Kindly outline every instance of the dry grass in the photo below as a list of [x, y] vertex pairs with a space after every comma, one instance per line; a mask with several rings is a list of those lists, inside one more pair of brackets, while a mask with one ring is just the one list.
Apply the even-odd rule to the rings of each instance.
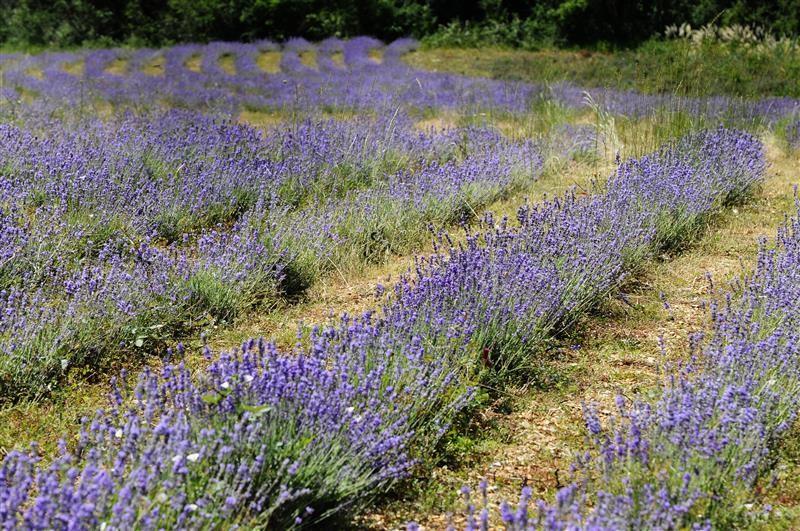
[[260, 129], [266, 132], [280, 128], [285, 122], [285, 116], [280, 111], [268, 111], [244, 110], [239, 114], [238, 119], [241, 122]]
[[156, 56], [149, 60], [142, 68], [142, 72], [147, 75], [156, 76], [160, 76], [164, 75], [165, 69], [165, 61], [164, 57], [160, 55], [156, 55]]
[[[251, 109], [241, 111], [238, 116], [239, 121], [260, 129], [266, 132], [291, 126], [294, 121], [306, 120], [306, 116], [302, 114], [293, 114], [289, 111], [270, 108], [257, 110]], [[321, 121], [330, 120], [344, 121], [353, 119], [359, 114], [349, 110], [342, 110], [340, 111], [330, 111], [318, 112], [314, 114], [314, 118]]]
[[384, 48], [371, 48], [368, 52], [368, 58], [376, 64], [380, 64], [383, 62]]
[[313, 50], [302, 51], [298, 53], [301, 64], [305, 66], [312, 69], [318, 69], [317, 58], [317, 53], [315, 49]]
[[332, 61], [335, 65], [343, 68], [345, 67], [344, 56], [342, 52], [334, 52], [330, 57]]
[[122, 57], [118, 57], [113, 60], [105, 70], [106, 73], [114, 75], [123, 76], [127, 74], [128, 64], [128, 59]]
[[58, 440], [63, 437], [73, 437], [77, 434], [82, 418], [91, 416], [95, 410], [103, 404], [109, 388], [109, 382], [88, 382], [80, 379], [65, 386], [63, 392], [47, 401], [30, 401], [0, 408], [0, 459], [16, 447], [25, 448], [31, 441], [38, 441], [42, 455], [51, 456], [56, 454]]
[[202, 70], [202, 56], [199, 54], [194, 54], [188, 58], [185, 63], [185, 67], [191, 71], [200, 73]]
[[24, 103], [29, 104], [34, 103], [39, 96], [40, 95], [36, 92], [23, 87], [17, 88], [21, 99]]
[[225, 72], [230, 75], [236, 75], [235, 59], [233, 55], [229, 54], [223, 54], [219, 59], [219, 65], [221, 69]]
[[414, 127], [421, 132], [441, 132], [458, 127], [458, 119], [457, 117], [445, 115], [440, 113], [438, 116], [421, 119], [415, 122]]
[[281, 53], [277, 51], [267, 51], [260, 54], [257, 59], [257, 65], [265, 72], [269, 74], [276, 74], [280, 72], [280, 67]]
[[41, 81], [44, 77], [43, 71], [39, 68], [36, 67], [32, 67], [25, 70], [24, 73], [29, 76], [33, 77]]
[[[298, 327], [306, 328], [330, 323], [332, 318], [343, 314], [358, 315], [376, 307], [379, 303], [375, 296], [377, 284], [391, 285], [414, 265], [413, 255], [396, 257], [384, 264], [369, 266], [358, 272], [342, 273], [335, 272], [330, 276], [321, 280], [308, 291], [303, 302], [283, 305], [271, 312], [256, 316], [244, 323], [232, 329], [222, 331], [210, 340], [210, 345], [216, 350], [223, 350], [252, 337], [270, 337], [282, 347], [289, 348], [295, 344]], [[431, 249], [422, 249], [421, 253], [429, 252]]]
[[85, 64], [83, 59], [75, 61], [63, 63], [62, 69], [66, 72], [77, 77], [82, 77], [84, 72], [84, 68]]

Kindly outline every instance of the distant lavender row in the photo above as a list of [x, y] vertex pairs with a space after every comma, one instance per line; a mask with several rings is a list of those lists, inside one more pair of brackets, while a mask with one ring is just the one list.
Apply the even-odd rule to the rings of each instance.
[[[402, 55], [415, 48], [415, 41], [404, 39], [385, 45], [373, 39], [361, 37], [347, 41], [329, 39], [316, 46], [302, 39], [291, 39], [281, 47], [273, 43], [212, 43], [208, 45], [181, 45], [163, 50], [104, 50], [72, 53], [48, 53], [35, 56], [9, 55], [4, 58], [7, 97], [15, 101], [19, 96], [15, 90], [38, 95], [59, 104], [82, 105], [96, 96], [117, 105], [151, 107], [157, 100], [169, 105], [229, 113], [245, 109], [334, 109], [369, 110], [417, 109], [520, 112], [529, 108], [536, 99], [550, 98], [570, 108], [585, 108], [587, 94], [604, 109], [614, 114], [636, 117], [646, 116], [660, 109], [677, 110], [691, 115], [729, 123], [773, 122], [799, 112], [800, 102], [787, 98], [766, 98], [752, 101], [722, 96], [707, 98], [688, 98], [667, 94], [653, 95], [603, 88], [586, 89], [565, 82], [551, 86], [494, 80], [418, 70], [401, 61]], [[270, 75], [258, 65], [258, 54], [281, 49], [280, 72]], [[140, 67], [152, 57], [162, 57], [163, 75], [145, 74]], [[117, 56], [129, 61], [125, 75], [109, 73], [107, 68]], [[68, 74], [62, 66], [80, 60], [86, 61], [82, 75]], [[219, 58], [226, 55], [233, 58], [235, 73], [220, 68]], [[187, 68], [186, 63], [192, 56], [201, 58], [200, 72]], [[308, 66], [301, 61], [300, 53], [311, 54], [317, 66]], [[382, 52], [381, 63], [370, 58], [370, 51]], [[341, 54], [341, 63], [334, 60], [335, 54]]]
[[0, 515], [4, 526], [150, 528], [234, 525], [289, 527], [322, 520], [338, 511], [354, 510], [406, 474], [418, 459], [426, 459], [456, 414], [471, 398], [470, 386], [486, 372], [505, 375], [536, 364], [542, 341], [573, 320], [658, 248], [687, 238], [708, 213], [746, 192], [763, 174], [764, 162], [760, 144], [749, 135], [723, 129], [694, 135], [651, 156], [623, 164], [597, 197], [578, 198], [573, 195], [520, 211], [518, 229], [501, 224], [444, 255], [421, 261], [414, 276], [400, 284], [380, 316], [344, 317], [339, 325], [314, 330], [307, 342], [286, 355], [267, 343], [252, 341], [192, 375], [182, 365], [170, 366], [159, 376], [144, 372], [129, 395], [115, 390], [112, 409], [85, 423], [78, 451], [68, 450], [52, 465], [38, 471], [33, 453], [12, 452], [0, 467]]
[[[97, 97], [118, 105], [152, 107], [154, 103], [230, 114], [243, 109], [298, 109], [325, 108], [367, 110], [392, 110], [398, 108], [494, 108], [521, 112], [529, 106], [535, 88], [522, 84], [425, 72], [412, 69], [399, 60], [400, 56], [415, 47], [414, 41], [398, 40], [386, 46], [372, 39], [358, 38], [345, 42], [329, 40], [316, 47], [301, 39], [288, 40], [283, 47], [280, 73], [270, 75], [257, 65], [257, 54], [274, 49], [272, 43], [213, 43], [206, 46], [180, 45], [160, 51], [103, 50], [73, 53], [47, 53], [35, 56], [7, 56], [3, 62], [6, 97], [15, 102], [21, 94], [35, 95], [53, 105], [87, 106]], [[141, 56], [156, 53], [162, 56], [163, 75], [152, 75], [141, 71]], [[107, 72], [107, 68], [116, 57], [128, 58], [133, 66], [122, 75]], [[232, 75], [220, 68], [218, 60], [223, 53], [233, 56], [237, 71]], [[298, 54], [305, 50], [314, 51], [320, 67], [312, 68], [302, 64]], [[76, 75], [66, 72], [62, 66], [81, 60], [86, 63], [83, 72]], [[195, 56], [202, 58], [200, 72], [186, 67], [186, 61]], [[377, 63], [369, 58], [369, 51], [376, 48], [383, 50], [383, 62]], [[341, 67], [331, 57], [340, 50], [344, 59]]]

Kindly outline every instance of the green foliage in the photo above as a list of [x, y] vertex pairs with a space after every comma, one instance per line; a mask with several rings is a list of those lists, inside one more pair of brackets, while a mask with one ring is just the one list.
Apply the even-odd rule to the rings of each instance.
[[238, 303], [236, 286], [225, 283], [211, 271], [202, 271], [193, 275], [189, 280], [189, 290], [192, 297], [191, 302], [199, 311], [206, 311], [217, 319], [227, 320], [236, 315]]
[[562, 45], [592, 46], [603, 49], [609, 46], [627, 46], [640, 43], [661, 32], [668, 26], [688, 23], [696, 27], [711, 23], [722, 25], [739, 24], [762, 27], [778, 35], [798, 35], [800, 31], [800, 0], [703, 0], [691, 2], [687, 0], [642, 2], [637, 0], [538, 0], [534, 2], [522, 2], [514, 0], [477, 0], [466, 4], [478, 5], [477, 9], [467, 9], [449, 19], [443, 19], [441, 10], [433, 10], [441, 27], [435, 34], [427, 36], [427, 41], [438, 45], [471, 46], [491, 44], [535, 49], [552, 42]]
[[62, 45], [72, 45], [87, 42], [102, 42], [121, 38], [123, 36], [118, 26], [112, 2], [94, 2], [87, 0], [0, 0], [0, 11], [3, 15], [0, 19], [0, 42], [24, 46], [53, 44]]
[[670, 25], [687, 22], [696, 27], [712, 22], [723, 25], [738, 24], [760, 25], [777, 34], [800, 34], [800, 0], [702, 0], [691, 2], [687, 0], [642, 2], [637, 0], [539, 0], [531, 2], [516, 0], [170, 0], [163, 2], [148, 0], [0, 0], [0, 43], [20, 47], [121, 43], [159, 45], [182, 41], [243, 40], [266, 38], [281, 40], [294, 36], [320, 39], [331, 36], [345, 37], [366, 34], [388, 40], [403, 36], [428, 37], [433, 43], [466, 46], [490, 44], [516, 46], [532, 49], [548, 43], [578, 45], [631, 44], [643, 41]]
[[540, 82], [569, 81], [584, 87], [607, 87], [651, 93], [668, 93], [693, 96], [707, 96], [725, 94], [747, 97], [781, 96], [800, 97], [800, 49], [791, 50], [779, 47], [770, 50], [744, 49], [721, 43], [707, 43], [699, 46], [680, 40], [651, 39], [633, 49], [618, 50], [612, 53], [584, 51], [580, 53], [550, 50], [544, 53], [518, 54], [493, 54], [485, 59], [487, 73], [494, 78]]
[[523, 19], [515, 16], [507, 20], [492, 19], [479, 23], [454, 21], [442, 26], [434, 33], [425, 38], [425, 44], [431, 46], [477, 47], [484, 46], [503, 46], [516, 47], [529, 50], [537, 50], [556, 41], [557, 37], [556, 27], [545, 16], [539, 17], [535, 16]]
[[0, 41], [15, 46], [71, 46], [109, 42], [158, 45], [184, 41], [249, 40], [267, 37], [278, 41], [297, 36], [320, 39], [332, 36], [348, 36], [364, 34], [376, 34], [383, 38], [390, 39], [414, 33], [421, 35], [434, 30], [434, 19], [427, 3], [402, 0], [171, 0], [164, 2], [141, 0], [125, 0], [117, 2], [106, 0], [0, 0]]

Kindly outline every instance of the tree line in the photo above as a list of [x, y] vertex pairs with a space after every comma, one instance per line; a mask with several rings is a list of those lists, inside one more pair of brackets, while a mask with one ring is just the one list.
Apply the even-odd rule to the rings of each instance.
[[333, 36], [371, 35], [386, 40], [404, 36], [437, 39], [441, 42], [469, 44], [484, 40], [499, 44], [586, 46], [598, 45], [627, 46], [642, 42], [673, 24], [689, 23], [696, 27], [709, 23], [721, 25], [744, 24], [763, 27], [777, 35], [798, 35], [800, 31], [800, 0], [532, 0], [121, 0], [0, 0], [0, 42], [13, 46], [75, 46], [89, 44], [165, 45], [177, 42], [204, 42], [216, 40], [250, 40], [269, 38], [278, 41], [298, 35], [312, 40]]

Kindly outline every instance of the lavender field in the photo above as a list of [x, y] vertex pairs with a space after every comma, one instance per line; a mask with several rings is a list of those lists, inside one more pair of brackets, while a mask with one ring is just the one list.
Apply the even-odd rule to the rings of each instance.
[[791, 528], [800, 522], [796, 416], [800, 400], [800, 218], [794, 186], [800, 153], [800, 100], [782, 98], [692, 97], [495, 79], [411, 67], [417, 41], [345, 40], [188, 44], [161, 49], [101, 49], [0, 55], [0, 525], [5, 529], [252, 529], [261, 528], [670, 529]]

